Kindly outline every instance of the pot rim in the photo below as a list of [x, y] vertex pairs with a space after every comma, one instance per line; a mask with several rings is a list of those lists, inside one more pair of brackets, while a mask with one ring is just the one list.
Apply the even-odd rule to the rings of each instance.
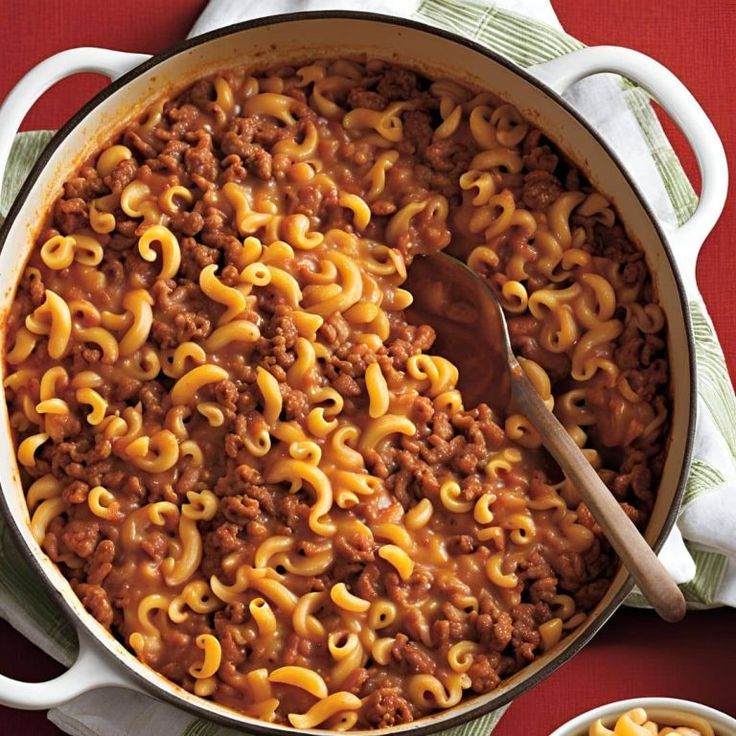
[[[635, 195], [657, 234], [676, 284], [688, 349], [689, 374], [691, 378], [687, 432], [680, 473], [672, 504], [652, 548], [658, 553], [672, 529], [681, 505], [692, 457], [697, 409], [697, 392], [695, 346], [688, 299], [673, 253], [661, 224], [638, 186], [618, 156], [587, 120], [560, 95], [520, 66], [487, 47], [453, 32], [411, 19], [363, 11], [322, 10], [287, 13], [258, 18], [225, 26], [179, 42], [152, 56], [105, 87], [59, 128], [41, 153], [17, 194], [0, 229], [0, 253], [4, 247], [11, 229], [44, 167], [61, 144], [102, 102], [135, 79], [146, 74], [163, 62], [185, 51], [228, 36], [266, 26], [300, 22], [339, 20], [381, 23], [435, 36], [470, 49], [507, 69], [538, 89], [582, 125], [614, 163]], [[15, 517], [4, 494], [0, 491], [0, 508], [25, 557], [39, 573], [45, 587], [60, 604], [74, 627], [82, 625], [98, 647], [149, 693], [208, 720], [241, 730], [246, 728], [265, 736], [294, 732], [292, 727], [280, 727], [250, 717], [245, 724], [236, 710], [233, 717], [209, 709], [204, 699], [192, 703], [174, 691], [176, 686], [161, 675], [154, 680], [145, 677], [113, 652], [103, 639], [119, 642], [111, 633], [81, 616], [53, 584], [42, 562], [32, 552], [21, 531], [22, 522]], [[456, 708], [423, 717], [401, 728], [389, 727], [373, 730], [354, 730], [349, 733], [378, 735], [406, 731], [421, 736], [456, 727], [499, 709], [549, 676], [583, 648], [621, 605], [633, 587], [633, 580], [629, 574], [608, 605], [601, 610], [578, 638], [538, 670], [499, 695], [477, 695], [472, 698], [473, 704], [463, 711], [455, 713]], [[314, 728], [304, 732], [322, 736], [335, 732]], [[589, 167], [575, 162], [584, 171]]]

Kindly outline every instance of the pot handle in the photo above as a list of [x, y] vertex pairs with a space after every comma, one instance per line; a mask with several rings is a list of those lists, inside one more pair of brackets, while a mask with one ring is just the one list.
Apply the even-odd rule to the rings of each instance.
[[724, 207], [728, 185], [728, 168], [724, 148], [718, 133], [698, 102], [685, 86], [671, 71], [655, 60], [639, 52], [626, 48], [610, 46], [599, 46], [582, 49], [527, 69], [533, 75], [557, 93], [562, 94], [569, 86], [583, 78], [599, 73], [616, 73], [636, 82], [656, 99], [682, 131], [696, 156], [702, 183], [699, 203], [696, 210], [688, 221], [678, 227], [665, 227], [670, 244], [677, 256], [678, 264], [689, 287], [695, 287], [695, 267], [700, 248], [717, 221]]
[[0, 107], [0, 189], [14, 137], [28, 112], [42, 94], [55, 83], [71, 75], [82, 72], [92, 72], [101, 73], [113, 81], [150, 57], [145, 54], [130, 53], [91, 47], [80, 47], [66, 50], [47, 58], [24, 75], [16, 84]]
[[52, 708], [63, 704], [88, 691], [105, 687], [123, 687], [127, 689], [141, 690], [134, 682], [111, 664], [106, 657], [102, 656], [85, 631], [77, 629], [79, 652], [76, 660], [66, 672], [52, 680], [41, 682], [22, 682], [0, 674], [0, 705], [26, 710], [39, 710]]

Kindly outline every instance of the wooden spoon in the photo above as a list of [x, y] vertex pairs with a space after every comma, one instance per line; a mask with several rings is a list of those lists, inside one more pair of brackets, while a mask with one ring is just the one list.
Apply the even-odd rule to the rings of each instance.
[[469, 406], [484, 401], [497, 410], [505, 411], [511, 399], [517, 410], [531, 422], [540, 434], [543, 444], [579, 493], [644, 596], [663, 619], [672, 622], [681, 620], [687, 611], [683, 595], [653, 551], [554, 414], [547, 408], [513, 353], [504, 312], [493, 291], [464, 263], [443, 253], [414, 258], [405, 286], [413, 295], [415, 303], [406, 311], [410, 322], [431, 324], [438, 334], [434, 349], [454, 361], [460, 372], [459, 386]]

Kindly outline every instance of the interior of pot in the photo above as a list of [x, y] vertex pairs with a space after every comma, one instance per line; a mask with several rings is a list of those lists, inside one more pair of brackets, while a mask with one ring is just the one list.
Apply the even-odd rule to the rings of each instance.
[[[667, 319], [671, 362], [673, 404], [671, 440], [659, 492], [646, 534], [650, 543], [660, 543], [672, 523], [683, 479], [692, 426], [692, 386], [691, 349], [682, 293], [661, 236], [648, 211], [613, 157], [575, 116], [514, 67], [486, 55], [479, 50], [428, 30], [379, 19], [319, 15], [277, 23], [264, 21], [240, 30], [210, 34], [206, 40], [171, 53], [134, 76], [81, 116], [31, 178], [36, 184], [24, 191], [25, 201], [14, 213], [0, 257], [1, 308], [6, 313], [45, 208], [59, 193], [59, 186], [87, 156], [161, 94], [183, 88], [195, 79], [222, 68], [249, 64], [257, 68], [315, 58], [367, 56], [413, 67], [432, 77], [457, 79], [472, 87], [489, 90], [513, 104], [587, 173], [592, 184], [615, 204], [631, 238], [643, 248]], [[179, 697], [203, 715], [248, 725], [251, 732], [277, 729], [292, 733], [292, 728], [263, 724], [188, 693], [141, 664], [86, 613], [64, 577], [33, 540], [14, 453], [9, 445], [0, 455], [0, 474], [5, 500], [18, 525], [24, 544], [50, 582], [94, 636], [161, 695]], [[499, 706], [571, 656], [614, 609], [625, 593], [626, 575], [620, 571], [601, 602], [579, 629], [491, 693], [465, 701], [453, 709], [416, 723], [393, 728], [392, 733], [404, 730], [435, 730]], [[0, 402], [0, 419], [8, 428], [5, 401]], [[316, 728], [312, 733], [328, 733]]]

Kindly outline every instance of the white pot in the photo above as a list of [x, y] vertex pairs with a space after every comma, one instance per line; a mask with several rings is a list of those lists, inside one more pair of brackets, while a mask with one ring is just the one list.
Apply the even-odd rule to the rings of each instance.
[[[0, 109], [0, 182], [11, 141], [28, 109], [43, 91], [60, 78], [82, 71], [99, 71], [115, 80], [59, 131], [42, 155], [15, 202], [0, 234], [0, 307], [7, 314], [17, 282], [48, 206], [59, 195], [60, 185], [94, 150], [166, 90], [175, 93], [197, 78], [223, 68], [249, 64], [261, 67], [317, 57], [340, 57], [362, 54], [415, 67], [431, 76], [450, 77], [489, 89], [514, 105], [560, 147], [585, 172], [592, 184], [615, 204], [631, 236], [644, 250], [667, 321], [673, 392], [670, 446], [657, 499], [645, 537], [658, 550], [675, 520], [687, 474], [695, 420], [694, 353], [684, 281], [693, 289], [696, 252], [720, 214], [725, 197], [727, 171], [721, 141], [697, 102], [674, 75], [649, 58], [631, 50], [607, 47], [585, 49], [525, 71], [471, 41], [415, 23], [375, 15], [332, 12], [283, 16], [232, 26], [185, 42], [155, 57], [83, 47], [62, 52], [41, 63], [21, 80]], [[681, 229], [665, 233], [612, 153], [559, 95], [580, 78], [602, 71], [619, 72], [648, 88], [682, 127], [697, 156], [704, 184], [699, 209]], [[6, 428], [0, 441], [1, 506], [25, 553], [72, 619], [80, 636], [80, 657], [67, 673], [47, 683], [22, 683], [0, 676], [0, 703], [21, 708], [49, 708], [88, 690], [109, 685], [138, 689], [177, 704], [201, 716], [259, 733], [294, 732], [288, 727], [266, 724], [192, 695], [142, 664], [86, 612], [69, 584], [31, 536], [28, 513], [11, 442], [5, 401], [0, 402], [0, 421]], [[632, 586], [624, 570], [616, 575], [606, 595], [580, 628], [492, 692], [466, 701], [451, 710], [389, 730], [423, 733], [445, 729], [495, 710], [550, 673], [580, 649], [615, 611]], [[674, 261], [683, 269], [681, 280]], [[310, 733], [329, 733], [315, 728]]]

